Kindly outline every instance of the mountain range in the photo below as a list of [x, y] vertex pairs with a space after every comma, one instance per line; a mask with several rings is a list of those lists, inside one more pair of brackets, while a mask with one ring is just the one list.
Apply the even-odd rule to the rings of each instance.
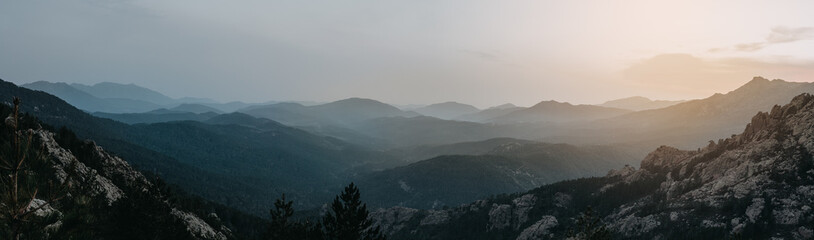
[[454, 102], [446, 102], [442, 103], [433, 104], [423, 107], [412, 110], [422, 115], [434, 117], [448, 120], [453, 119], [459, 117], [463, 115], [476, 113], [480, 111], [479, 109], [473, 106], [465, 104]]
[[[19, 213], [5, 213], [9, 216], [22, 216], [21, 220], [40, 227], [35, 229], [16, 229], [25, 239], [50, 239], [54, 238], [77, 239], [205, 239], [220, 240], [253, 237], [257, 228], [263, 228], [264, 220], [190, 195], [167, 186], [164, 182], [154, 176], [140, 172], [123, 159], [107, 151], [92, 141], [83, 140], [67, 129], [52, 130], [48, 125], [25, 113], [15, 120], [11, 107], [1, 104], [0, 114], [9, 116], [0, 126], [0, 142], [9, 143], [18, 136], [17, 142], [24, 141], [31, 157], [20, 162], [25, 172], [22, 182], [13, 190], [4, 188], [15, 195], [3, 197], [3, 210], [15, 202], [7, 200], [19, 196], [29, 204]], [[3, 148], [3, 164], [15, 159], [7, 159], [10, 148]], [[5, 230], [13, 229], [13, 225], [3, 226], [4, 235], [9, 234]], [[8, 224], [15, 222], [4, 219]]]
[[[603, 175], [607, 169], [612, 169], [635, 163], [635, 155], [632, 150], [618, 146], [576, 146], [565, 144], [551, 144], [509, 139], [493, 139], [488, 141], [439, 147], [431, 150], [439, 151], [435, 157], [403, 166], [363, 175], [355, 181], [360, 187], [369, 190], [364, 196], [368, 199], [375, 199], [374, 206], [399, 206], [421, 208], [440, 208], [444, 206], [455, 206], [481, 198], [496, 194], [525, 191], [544, 184], [575, 178]], [[454, 155], [458, 153], [480, 153], [477, 155]], [[502, 143], [490, 149], [488, 146], [499, 142]]]
[[[90, 115], [49, 94], [18, 87], [8, 82], [0, 82], [0, 98], [9, 100], [14, 95], [23, 99], [22, 111], [33, 115], [55, 128], [66, 127], [72, 130], [81, 138], [93, 139], [96, 143], [121, 156], [141, 170], [153, 172], [172, 184], [177, 185], [189, 192], [244, 211], [260, 215], [266, 212], [273, 203], [266, 198], [286, 193], [303, 206], [312, 207], [327, 201], [335, 190], [342, 186], [342, 179], [346, 179], [356, 171], [367, 171], [365, 166], [389, 161], [390, 157], [375, 151], [369, 151], [333, 138], [315, 135], [268, 120], [259, 120], [243, 114], [224, 115], [215, 119], [210, 118], [212, 124], [193, 121], [181, 121], [130, 125]], [[236, 119], [251, 124], [240, 124], [228, 123]]]
[[634, 111], [638, 111], [656, 109], [667, 107], [680, 103], [686, 102], [682, 100], [677, 101], [657, 100], [651, 100], [647, 98], [639, 96], [631, 97], [608, 101], [602, 104], [597, 105], [599, 106], [624, 109]]
[[[812, 239], [814, 216], [809, 206], [814, 203], [814, 144], [814, 96], [802, 93], [784, 106], [773, 106], [770, 112], [761, 112], [753, 116], [741, 134], [710, 143], [704, 148], [686, 151], [666, 146], [659, 147], [642, 160], [640, 170], [629, 167], [610, 171], [603, 177], [572, 180], [548, 185], [526, 192], [489, 198], [443, 210], [420, 210], [398, 207], [381, 210], [375, 214], [378, 224], [395, 239], [563, 239], [572, 234], [592, 234], [605, 228], [613, 239], [692, 239], [757, 238]], [[586, 221], [594, 224], [584, 225]]]
[[507, 114], [492, 119], [491, 122], [502, 124], [531, 123], [544, 122], [572, 122], [587, 121], [618, 116], [631, 112], [630, 110], [589, 105], [573, 105], [567, 102], [547, 101], [543, 101], [531, 107], [511, 112]]
[[519, 107], [512, 104], [505, 104], [489, 108], [488, 108], [478, 112], [460, 115], [453, 120], [472, 121], [470, 122], [488, 123], [493, 119], [507, 114], [519, 110], [524, 109], [523, 107]]
[[611, 118], [597, 120], [587, 124], [572, 126], [569, 130], [569, 137], [564, 135], [544, 137], [540, 140], [548, 141], [590, 144], [617, 143], [621, 142], [636, 143], [649, 142], [661, 145], [671, 145], [683, 148], [697, 148], [703, 146], [703, 142], [725, 138], [738, 132], [746, 124], [755, 112], [770, 110], [775, 105], [790, 101], [794, 97], [803, 93], [814, 93], [814, 83], [807, 83], [789, 82], [781, 80], [770, 80], [760, 77], [756, 77], [741, 87], [725, 94], [716, 94], [704, 99], [692, 100], [664, 108], [635, 112]]
[[[533, 239], [562, 237], [587, 206], [591, 206], [618, 238], [676, 238], [681, 231], [703, 227], [692, 235], [699, 238], [720, 238], [744, 234], [768, 237], [805, 238], [812, 229], [795, 227], [810, 223], [811, 216], [793, 209], [807, 206], [801, 188], [806, 188], [810, 156], [811, 102], [814, 83], [798, 83], [754, 77], [750, 82], [728, 93], [641, 111], [608, 107], [544, 101], [528, 108], [507, 105], [481, 110], [459, 103], [444, 103], [408, 111], [371, 99], [353, 98], [323, 104], [277, 103], [245, 106], [230, 114], [207, 103], [181, 104], [134, 113], [92, 112], [72, 106], [73, 102], [88, 102], [90, 107], [116, 108], [109, 103], [147, 102], [137, 96], [150, 96], [149, 90], [119, 99], [112, 95], [88, 94], [104, 87], [43, 83], [33, 83], [27, 86], [46, 90], [34, 91], [0, 80], [0, 99], [23, 98], [22, 111], [37, 118], [52, 131], [76, 133], [71, 139], [92, 139], [94, 145], [122, 158], [146, 175], [159, 177], [177, 188], [224, 208], [218, 213], [235, 215], [237, 210], [264, 217], [276, 197], [283, 193], [296, 202], [296, 206], [313, 214], [347, 182], [356, 181], [370, 206], [390, 208], [376, 212], [377, 222], [395, 239], [499, 238]], [[231, 223], [207, 220], [214, 231]], [[754, 215], [747, 209], [753, 205], [767, 210]], [[71, 96], [71, 103], [46, 92]], [[201, 219], [208, 213], [186, 207]], [[59, 143], [62, 148], [78, 153], [73, 147]], [[137, 204], [153, 204], [159, 200], [147, 200]], [[683, 215], [698, 218], [678, 221]], [[668, 225], [675, 225], [677, 230], [664, 229]], [[467, 230], [466, 226], [477, 226], [475, 231]], [[774, 105], [789, 102], [784, 108]], [[694, 213], [698, 209], [711, 212]]]
[[[490, 135], [477, 133], [468, 137], [457, 133], [482, 124], [447, 120], [423, 116], [407, 117], [398, 115], [416, 115], [373, 100], [363, 99], [350, 99], [321, 105], [309, 106], [293, 103], [274, 104], [247, 109], [249, 113], [266, 113], [270, 110], [302, 117], [297, 123], [324, 121], [323, 131], [333, 124], [337, 130], [346, 125], [345, 137], [352, 134], [388, 138], [398, 135], [403, 136], [390, 141], [406, 148], [384, 152], [330, 137], [321, 136], [308, 128], [298, 129], [289, 127], [270, 119], [260, 118], [241, 113], [221, 114], [210, 112], [197, 114], [172, 110], [159, 110], [138, 114], [111, 114], [97, 113], [93, 116], [74, 108], [58, 99], [45, 93], [30, 91], [5, 83], [9, 91], [0, 96], [20, 96], [27, 100], [23, 110], [33, 113], [47, 123], [57, 127], [65, 126], [75, 131], [80, 137], [93, 139], [98, 143], [128, 159], [140, 169], [154, 172], [169, 182], [200, 196], [245, 211], [258, 214], [269, 208], [264, 196], [286, 193], [304, 207], [312, 207], [328, 198], [343, 181], [373, 179], [390, 173], [377, 171], [416, 162], [416, 166], [432, 166], [436, 161], [431, 159], [450, 154], [464, 154], [463, 159], [490, 157], [491, 151], [484, 152], [478, 147], [447, 147], [457, 151], [437, 151], [419, 156], [421, 145], [457, 142], [459, 138], [477, 141]], [[582, 166], [572, 170], [540, 167], [549, 164], [564, 166], [585, 161], [585, 154], [562, 154], [534, 155], [530, 149], [526, 156], [504, 154], [501, 158], [509, 160], [497, 164], [512, 164], [530, 169], [526, 183], [511, 182], [512, 188], [486, 188], [472, 183], [472, 194], [457, 196], [445, 195], [432, 198], [420, 197], [405, 205], [412, 206], [433, 207], [423, 203], [433, 201], [455, 204], [490, 194], [529, 189], [537, 184], [575, 177], [593, 176], [609, 168], [617, 167], [631, 162], [632, 157], [626, 152], [616, 157], [602, 159], [608, 165]], [[595, 151], [588, 147], [550, 147], [578, 153]], [[374, 205], [385, 206], [390, 203], [386, 195], [370, 199]], [[452, 138], [437, 142], [427, 138], [429, 132]], [[477, 184], [477, 175], [463, 175], [460, 180]], [[518, 177], [514, 171], [495, 172], [508, 179]], [[398, 171], [408, 175], [422, 169], [413, 166]], [[416, 188], [416, 192], [437, 190]], [[98, 117], [112, 118], [128, 125]], [[628, 151], [610, 147], [608, 151]], [[405, 126], [392, 126], [404, 120]], [[534, 142], [522, 140], [511, 140], [530, 144]], [[597, 159], [597, 152], [587, 159]], [[488, 126], [483, 125], [481, 129], [492, 131]], [[430, 164], [418, 162], [427, 159]], [[464, 126], [460, 131], [455, 126]], [[546, 161], [543, 165], [535, 161]], [[384, 189], [389, 185], [383, 181]]]
[[138, 112], [144, 112], [156, 109], [161, 108], [161, 105], [153, 102], [126, 98], [101, 98], [84, 91], [78, 89], [65, 83], [54, 83], [39, 81], [22, 85], [24, 87], [35, 90], [44, 91], [59, 97], [83, 110], [91, 112], [110, 112], [115, 113]]
[[[58, 82], [38, 81], [21, 85], [21, 87], [47, 92], [60, 98], [74, 106], [87, 112], [120, 113], [142, 113], [163, 108], [175, 108], [190, 104], [208, 107], [217, 110], [216, 112], [231, 112], [253, 105], [248, 103], [238, 102], [221, 103], [207, 98], [184, 98], [174, 99], [153, 90], [132, 84], [123, 84], [108, 82], [103, 82], [92, 85], [87, 85], [75, 83], [70, 84]], [[198, 107], [195, 113], [201, 113]]]

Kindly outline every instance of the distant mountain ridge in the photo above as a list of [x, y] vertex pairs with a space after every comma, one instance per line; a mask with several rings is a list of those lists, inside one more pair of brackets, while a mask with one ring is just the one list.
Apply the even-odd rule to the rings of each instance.
[[520, 110], [525, 109], [524, 107], [519, 107], [509, 103], [485, 109], [478, 112], [467, 114], [461, 115], [455, 118], [454, 120], [466, 121], [484, 123], [488, 123], [494, 119], [507, 114]]
[[195, 113], [201, 113], [201, 107], [216, 109], [216, 113], [231, 112], [254, 105], [249, 103], [237, 102], [222, 103], [206, 98], [192, 98], [188, 97], [177, 99], [172, 98], [153, 90], [133, 84], [125, 84], [106, 82], [89, 85], [74, 83], [70, 84], [59, 82], [39, 81], [20, 85], [22, 87], [42, 91], [52, 94], [87, 112], [96, 112], [117, 114], [122, 113], [143, 113], [162, 108], [170, 108], [183, 107], [178, 111], [187, 111], [182, 109], [188, 107], [182, 105], [187, 104], [199, 105], [194, 109], [187, 109]]
[[443, 210], [421, 210], [399, 207], [380, 210], [375, 214], [378, 225], [394, 239], [563, 239], [568, 237], [570, 229], [579, 229], [577, 219], [586, 215], [588, 206], [598, 225], [604, 225], [613, 239], [728, 239], [746, 236], [759, 239], [809, 239], [814, 237], [814, 214], [809, 206], [814, 204], [814, 127], [814, 95], [806, 93], [795, 97], [786, 105], [772, 107], [770, 112], [758, 112], [740, 134], [714, 142], [701, 149], [688, 151], [665, 146], [659, 147], [642, 160], [640, 169], [629, 167], [611, 171], [604, 177], [572, 180], [543, 186], [527, 192], [489, 198]]
[[[72, 106], [63, 100], [43, 92], [18, 87], [11, 83], [0, 81], [0, 98], [8, 99], [15, 95], [26, 100], [22, 110], [39, 118], [44, 122], [58, 128], [64, 126], [74, 130], [80, 137], [93, 139], [96, 143], [118, 154], [140, 168], [154, 172], [170, 183], [175, 184], [192, 193], [228, 206], [259, 215], [265, 215], [272, 203], [267, 196], [278, 196], [284, 192], [292, 199], [298, 199], [298, 204], [310, 208], [327, 201], [343, 184], [348, 175], [366, 171], [369, 166], [390, 162], [390, 156], [341, 141], [337, 139], [313, 134], [268, 120], [258, 120], [248, 116], [215, 122], [180, 121], [129, 125], [107, 119], [95, 117]], [[249, 124], [240, 124], [245, 121]]]
[[165, 106], [175, 104], [177, 101], [163, 94], [153, 90], [133, 84], [123, 84], [108, 82], [102, 82], [91, 85], [75, 83], [70, 84], [70, 86], [101, 99], [122, 98], [154, 103], [156, 104]]
[[662, 100], [651, 100], [647, 98], [639, 96], [630, 97], [608, 101], [602, 104], [596, 105], [599, 106], [617, 108], [630, 110], [634, 111], [638, 111], [654, 109], [662, 108], [671, 106], [679, 103], [686, 102], [683, 100], [674, 101]]
[[199, 114], [211, 112], [211, 113], [215, 113], [219, 114], [224, 113], [224, 112], [216, 108], [201, 104], [185, 103], [184, 103], [175, 107], [168, 109], [174, 111], [187, 112]]
[[27, 88], [47, 92], [59, 97], [83, 110], [90, 112], [108, 112], [115, 113], [138, 112], [144, 112], [156, 109], [161, 107], [161, 105], [151, 102], [139, 100], [122, 98], [109, 98], [105, 99], [97, 97], [91, 94], [75, 88], [65, 83], [52, 83], [43, 81], [39, 81], [22, 85], [21, 86]]
[[336, 124], [344, 126], [353, 125], [369, 119], [384, 117], [405, 116], [415, 115], [401, 110], [395, 107], [372, 99], [356, 98], [349, 98], [343, 100], [312, 106], [307, 106], [297, 103], [278, 103], [269, 105], [252, 107], [240, 110], [239, 111], [253, 116], [266, 118], [281, 122], [288, 125], [301, 126], [305, 126], [315, 124]]
[[491, 122], [506, 124], [526, 123], [549, 122], [560, 122], [587, 121], [618, 116], [632, 111], [629, 110], [589, 105], [574, 105], [564, 102], [553, 101], [543, 101], [531, 107], [512, 112], [492, 119]]
[[476, 113], [481, 110], [471, 105], [454, 102], [444, 102], [442, 103], [438, 103], [415, 109], [413, 111], [426, 116], [436, 117], [438, 118], [450, 120], [463, 115]]
[[552, 141], [560, 141], [576, 143], [599, 144], [622, 141], [640, 141], [657, 142], [685, 148], [694, 148], [699, 147], [698, 143], [713, 139], [724, 138], [740, 131], [754, 113], [760, 111], [768, 111], [774, 105], [790, 101], [794, 97], [803, 93], [814, 93], [814, 83], [789, 82], [781, 80], [770, 80], [760, 77], [756, 77], [744, 85], [725, 94], [716, 94], [707, 98], [689, 101], [664, 108], [634, 112], [611, 118], [598, 120], [578, 127], [579, 130], [571, 130], [571, 135], [580, 137], [551, 137], [546, 139]]

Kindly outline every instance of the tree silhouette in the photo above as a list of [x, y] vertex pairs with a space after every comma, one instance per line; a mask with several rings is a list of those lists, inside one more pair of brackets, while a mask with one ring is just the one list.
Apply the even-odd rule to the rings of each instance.
[[[45, 216], [36, 216], [35, 212], [50, 208], [51, 203], [62, 198], [53, 194], [54, 184], [37, 175], [45, 171], [48, 167], [48, 161], [43, 154], [44, 150], [36, 147], [33, 138], [33, 132], [18, 130], [23, 124], [19, 115], [20, 98], [14, 97], [13, 102], [13, 111], [3, 122], [3, 133], [9, 135], [1, 137], [0, 152], [0, 204], [0, 231], [9, 239], [32, 238], [36, 235], [44, 233], [43, 228], [56, 220]], [[41, 186], [46, 186], [44, 190]]]
[[372, 228], [372, 222], [368, 217], [369, 213], [365, 204], [361, 203], [359, 189], [351, 182], [338, 197], [336, 196], [331, 206], [332, 212], [328, 212], [324, 217], [323, 222], [325, 229], [327, 239], [334, 240], [381, 240], [386, 238], [380, 231], [379, 227]]
[[312, 223], [307, 220], [303, 221], [293, 221], [291, 218], [294, 213], [292, 206], [294, 201], [286, 201], [285, 194], [284, 194], [274, 202], [274, 209], [270, 209], [271, 222], [266, 233], [265, 238], [275, 240], [315, 240], [322, 239], [323, 233], [319, 225]]

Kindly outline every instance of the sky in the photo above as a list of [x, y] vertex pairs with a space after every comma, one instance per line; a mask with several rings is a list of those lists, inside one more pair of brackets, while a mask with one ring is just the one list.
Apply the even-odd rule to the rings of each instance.
[[545, 99], [590, 104], [635, 95], [668, 100], [703, 98], [718, 92], [727, 93], [757, 76], [790, 81], [814, 82], [814, 1], [530, 1], [431, 0], [399, 1], [375, 0], [335, 1], [281, 1], [137, 0], [93, 1], [65, 0], [18, 1], [0, 0], [0, 78], [19, 84], [40, 81], [92, 84], [100, 82], [134, 83], [174, 97], [206, 97], [221, 101], [261, 102], [286, 100], [327, 102], [351, 97], [371, 98], [394, 104], [425, 104], [449, 101], [468, 103], [483, 108], [508, 102], [527, 107]]

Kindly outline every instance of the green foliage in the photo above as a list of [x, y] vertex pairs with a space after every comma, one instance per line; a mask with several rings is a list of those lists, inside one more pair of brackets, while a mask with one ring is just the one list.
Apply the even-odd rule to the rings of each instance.
[[34, 140], [32, 132], [19, 130], [25, 125], [19, 113], [20, 99], [15, 97], [13, 101], [13, 109], [5, 120], [0, 133], [2, 141], [0, 147], [0, 232], [6, 239], [36, 239], [46, 237], [48, 233], [44, 230], [48, 225], [57, 222], [56, 214], [47, 210], [52, 208], [51, 203], [62, 197], [57, 196], [58, 188], [47, 176], [53, 172], [44, 156], [42, 148]]
[[[251, 232], [261, 228], [256, 223], [263, 220], [220, 205], [211, 203], [171, 188], [155, 177], [150, 185], [128, 184], [127, 177], [119, 174], [107, 174], [102, 170], [105, 163], [92, 142], [81, 140], [70, 130], [63, 127], [56, 131], [54, 138], [60, 146], [71, 152], [79, 162], [105, 176], [123, 191], [124, 196], [111, 204], [103, 194], [94, 194], [99, 188], [78, 177], [75, 166], [68, 166], [63, 169], [67, 175], [65, 181], [73, 184], [57, 184], [56, 171], [53, 164], [36, 138], [27, 130], [16, 129], [51, 129], [33, 117], [21, 113], [13, 122], [14, 110], [0, 104], [0, 116], [12, 115], [8, 122], [0, 123], [0, 167], [2, 182], [0, 198], [4, 201], [0, 206], [0, 239], [188, 239], [192, 237], [186, 230], [186, 226], [176, 217], [171, 214], [173, 208], [195, 213], [217, 230], [224, 224], [234, 230], [234, 236], [227, 237], [239, 239], [255, 239], [259, 234]], [[12, 201], [13, 182], [11, 177], [14, 170], [18, 172], [18, 206], [5, 204]], [[44, 200], [46, 204], [39, 208], [28, 208], [21, 212], [12, 210], [28, 203], [33, 198]], [[37, 210], [47, 210], [50, 215], [31, 214]], [[210, 213], [218, 213], [224, 220], [219, 219]]]
[[186, 227], [182, 221], [173, 215], [169, 214], [172, 210], [170, 206], [161, 201], [156, 201], [156, 198], [149, 193], [140, 191], [134, 189], [124, 193], [128, 196], [113, 203], [110, 215], [106, 216], [112, 221], [109, 225], [104, 227], [102, 235], [123, 239], [195, 239], [186, 231]]
[[33, 114], [44, 122], [57, 128], [67, 127], [81, 139], [91, 139], [111, 153], [115, 153], [143, 172], [150, 172], [160, 176], [169, 183], [176, 185], [195, 195], [259, 216], [265, 215], [271, 206], [266, 196], [274, 196], [284, 192], [304, 206], [315, 207], [332, 197], [328, 190], [340, 187], [353, 172], [364, 171], [366, 162], [375, 162], [391, 158], [378, 152], [368, 151], [333, 138], [318, 136], [297, 128], [288, 127], [272, 121], [255, 125], [238, 121], [227, 124], [208, 124], [190, 121], [130, 125], [107, 119], [95, 117], [74, 107], [62, 100], [43, 92], [28, 90], [0, 80], [0, 97], [19, 96], [27, 100], [29, 104], [21, 107], [21, 111]]
[[265, 239], [280, 240], [304, 240], [315, 239], [313, 240], [323, 239], [323, 233], [321, 228], [318, 223], [313, 223], [307, 220], [301, 221], [294, 221], [292, 218], [294, 211], [292, 207], [294, 201], [286, 201], [284, 193], [279, 200], [277, 199], [274, 204], [275, 208], [270, 210], [271, 220], [266, 233]]
[[372, 228], [372, 222], [368, 217], [369, 213], [365, 204], [361, 203], [359, 189], [351, 182], [338, 197], [337, 195], [331, 205], [332, 212], [327, 212], [323, 219], [323, 223], [327, 238], [331, 240], [384, 240], [384, 236], [380, 231], [379, 227]]
[[274, 202], [274, 208], [270, 210], [271, 221], [268, 225], [264, 239], [270, 239], [275, 240], [280, 239], [285, 240], [292, 239], [303, 240], [314, 239], [319, 240], [323, 239], [336, 240], [386, 240], [385, 236], [378, 227], [372, 227], [372, 222], [365, 204], [361, 202], [359, 189], [352, 183], [346, 187], [342, 193], [335, 198], [331, 206], [331, 211], [323, 215], [322, 225], [318, 222], [312, 222], [307, 219], [303, 220], [295, 220], [291, 218], [294, 216], [293, 201], [287, 201], [284, 194]]

